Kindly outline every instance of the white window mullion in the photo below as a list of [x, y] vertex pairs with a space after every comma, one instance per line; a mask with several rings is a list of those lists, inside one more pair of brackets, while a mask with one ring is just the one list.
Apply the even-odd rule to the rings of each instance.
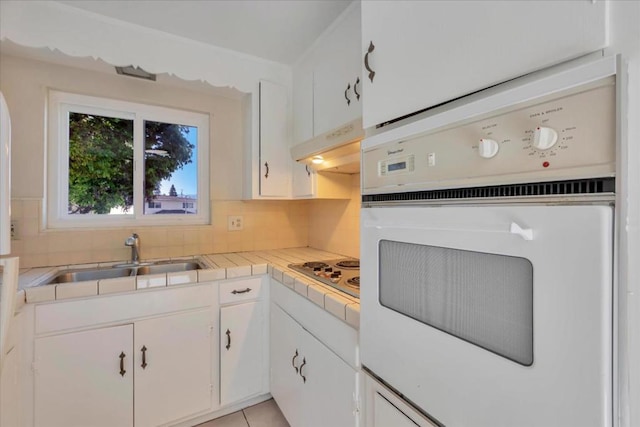
[[135, 218], [142, 218], [144, 211], [144, 150], [145, 146], [144, 135], [144, 119], [137, 114], [134, 123], [134, 205]]

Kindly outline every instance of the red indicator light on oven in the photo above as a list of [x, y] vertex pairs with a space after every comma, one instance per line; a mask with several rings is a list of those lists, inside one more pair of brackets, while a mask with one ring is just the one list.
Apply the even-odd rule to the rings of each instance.
[[544, 161], [546, 162], [543, 162], [542, 166], [545, 168], [549, 167], [550, 163], [548, 161]]

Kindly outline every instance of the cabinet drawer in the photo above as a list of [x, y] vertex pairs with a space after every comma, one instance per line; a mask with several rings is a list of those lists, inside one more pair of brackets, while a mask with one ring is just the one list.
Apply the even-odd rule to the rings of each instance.
[[243, 301], [258, 299], [262, 297], [262, 277], [256, 277], [254, 278], [245, 279], [224, 282], [219, 285], [219, 296], [220, 304], [230, 304]]

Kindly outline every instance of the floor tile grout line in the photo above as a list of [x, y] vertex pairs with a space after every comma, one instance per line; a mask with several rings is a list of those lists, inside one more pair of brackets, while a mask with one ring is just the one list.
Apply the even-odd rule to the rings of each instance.
[[251, 427], [248, 420], [245, 412], [243, 408], [242, 413], [244, 418], [247, 425], [247, 427]]

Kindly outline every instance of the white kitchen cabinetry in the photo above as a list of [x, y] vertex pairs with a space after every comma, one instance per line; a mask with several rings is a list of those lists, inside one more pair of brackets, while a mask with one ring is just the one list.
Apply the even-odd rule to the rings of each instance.
[[129, 324], [37, 338], [35, 342], [34, 378], [35, 384], [35, 425], [44, 427], [63, 426], [154, 426], [164, 424], [212, 409], [213, 376], [211, 328], [212, 322], [210, 308], [192, 311], [139, 321]]
[[195, 311], [167, 316], [136, 322], [134, 326], [135, 382], [134, 392], [135, 408], [135, 426], [157, 426], [211, 409], [213, 376], [212, 367], [211, 313], [209, 309]]
[[221, 283], [220, 288], [220, 301], [222, 305], [220, 312], [220, 395], [221, 405], [225, 406], [259, 394], [268, 392], [267, 370], [268, 362], [266, 347], [268, 331], [264, 297], [267, 288], [262, 286], [262, 278], [257, 277]]
[[363, 103], [363, 127], [368, 128], [433, 106], [530, 72], [601, 49], [607, 45], [607, 1], [576, 0], [572, 1], [482, 1], [432, 1], [424, 2], [402, 1], [362, 1], [362, 52], [366, 53], [362, 79], [366, 97]]
[[387, 427], [391, 426], [396, 427], [435, 427], [436, 425], [389, 389], [369, 375], [364, 375], [365, 414], [365, 427]]
[[35, 362], [34, 367], [35, 389], [35, 426], [52, 427], [93, 426], [91, 427], [133, 426], [133, 374], [133, 324], [125, 325], [41, 338], [35, 340]]
[[294, 109], [294, 144], [298, 144], [323, 133], [341, 126], [361, 116], [362, 112], [362, 95], [360, 19], [360, 2], [354, 2], [326, 31], [294, 67], [293, 71]]
[[316, 62], [313, 73], [313, 125], [314, 135], [319, 135], [331, 130], [360, 117], [362, 113], [361, 55], [360, 14], [360, 3], [355, 1], [353, 6], [342, 15], [336, 26], [324, 37], [316, 47]]
[[356, 371], [320, 342], [277, 305], [272, 303], [270, 320], [271, 334], [271, 393], [292, 427], [357, 426], [357, 375]]
[[0, 374], [0, 426], [18, 426], [26, 424], [22, 420], [22, 389], [21, 364], [24, 357], [23, 352], [23, 331], [22, 322], [23, 318], [22, 313], [18, 313], [13, 318], [9, 333], [8, 344]]
[[259, 174], [259, 196], [264, 197], [271, 197], [286, 198], [291, 196], [291, 157], [289, 151], [290, 140], [289, 123], [289, 105], [286, 87], [267, 81], [260, 81], [259, 98], [259, 152], [253, 155], [258, 155], [259, 161], [258, 169], [251, 172]]
[[293, 170], [293, 197], [298, 198], [304, 198], [347, 199], [351, 198], [351, 175], [332, 172], [318, 172], [313, 170], [304, 164], [296, 163]]

